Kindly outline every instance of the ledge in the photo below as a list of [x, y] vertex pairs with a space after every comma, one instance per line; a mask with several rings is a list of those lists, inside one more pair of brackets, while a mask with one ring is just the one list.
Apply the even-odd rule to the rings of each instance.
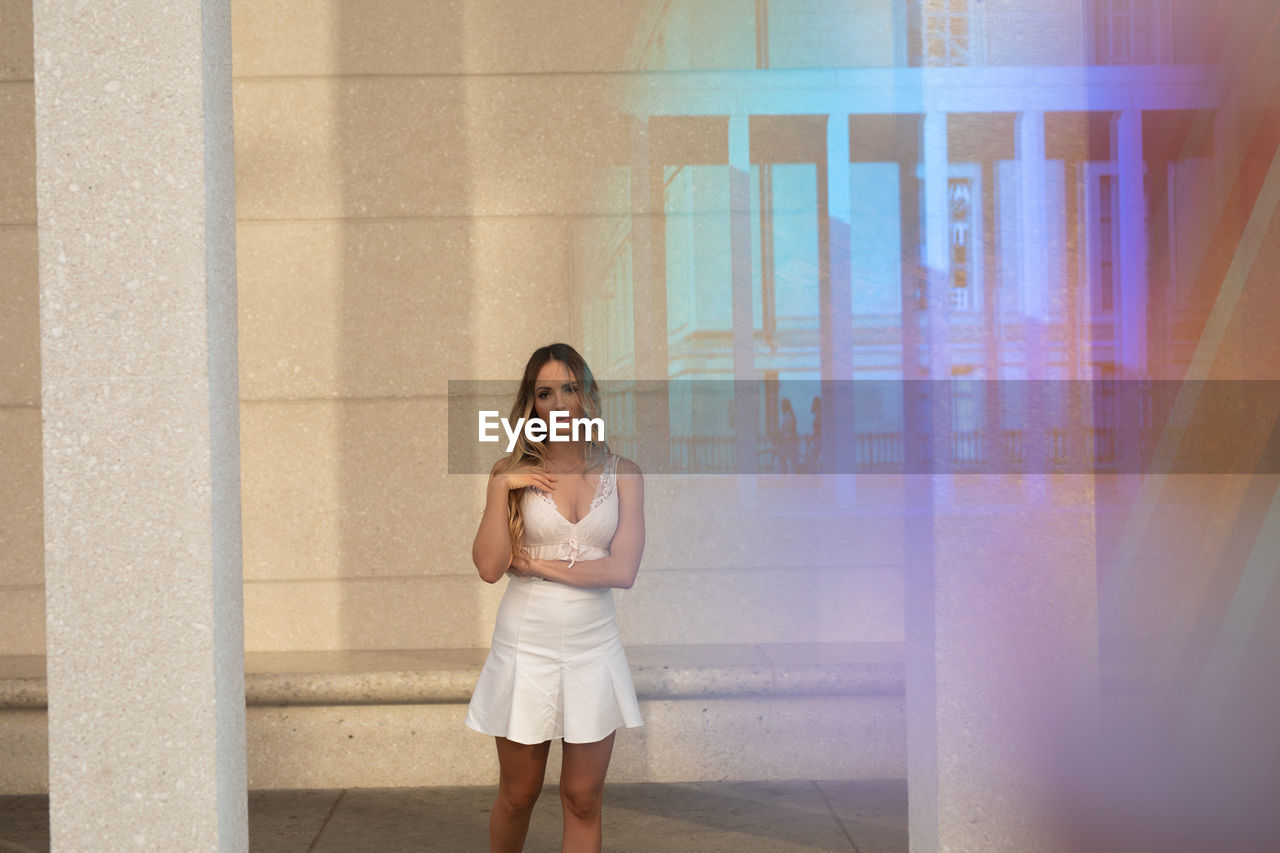
[[[638, 696], [643, 700], [718, 698], [753, 696], [819, 696], [873, 694], [905, 695], [904, 644], [890, 642], [822, 644], [751, 644], [632, 646], [626, 650]], [[459, 703], [468, 702], [486, 656], [486, 649], [246, 652], [246, 704], [255, 706]], [[42, 709], [48, 707], [44, 656], [0, 656], [0, 709]]]

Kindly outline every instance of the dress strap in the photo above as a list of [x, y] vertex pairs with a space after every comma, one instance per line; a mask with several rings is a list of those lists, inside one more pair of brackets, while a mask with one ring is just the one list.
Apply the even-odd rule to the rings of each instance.
[[616, 470], [619, 458], [617, 454], [611, 453], [606, 461], [605, 465], [601, 472], [599, 485], [597, 492], [589, 508], [589, 512], [604, 502], [612, 494], [616, 487]]

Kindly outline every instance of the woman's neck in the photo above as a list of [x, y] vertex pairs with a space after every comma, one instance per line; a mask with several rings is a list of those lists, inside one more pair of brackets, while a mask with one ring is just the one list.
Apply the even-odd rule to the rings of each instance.
[[554, 449], [548, 448], [546, 458], [549, 464], [564, 471], [569, 471], [582, 468], [588, 461], [588, 444], [584, 442], [557, 442]]

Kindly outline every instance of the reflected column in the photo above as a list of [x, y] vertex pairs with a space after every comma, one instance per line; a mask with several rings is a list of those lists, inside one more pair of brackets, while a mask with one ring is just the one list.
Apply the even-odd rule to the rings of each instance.
[[651, 120], [646, 116], [633, 116], [630, 139], [630, 205], [633, 276], [634, 368], [635, 372], [634, 403], [637, 460], [642, 469], [656, 474], [668, 467], [670, 454], [667, 437], [670, 433], [668, 391], [663, 381], [668, 377], [667, 295], [664, 270], [665, 260], [662, 232], [664, 220], [662, 161], [654, 150]]
[[[754, 319], [752, 292], [751, 203], [750, 178], [750, 122], [748, 114], [730, 115], [728, 126], [728, 149], [730, 192], [731, 300], [732, 312], [732, 346], [734, 389], [734, 424], [736, 443], [737, 472], [754, 471], [756, 459], [756, 430], [759, 407], [757, 388], [754, 378]], [[752, 491], [752, 482], [747, 477], [738, 477], [739, 491], [744, 497]]]
[[838, 474], [834, 482], [838, 501], [842, 506], [851, 503], [854, 497], [853, 460], [853, 439], [856, 428], [853, 387], [854, 369], [850, 229], [851, 225], [850, 118], [848, 114], [839, 113], [828, 116], [826, 129], [825, 186], [826, 209], [820, 212], [825, 221], [824, 257], [820, 258], [820, 282], [821, 414], [825, 428], [822, 433], [821, 470]]
[[1124, 379], [1146, 378], [1148, 370], [1147, 337], [1147, 235], [1141, 110], [1132, 108], [1120, 112], [1113, 119], [1114, 150], [1117, 164], [1118, 182], [1119, 245], [1116, 316], [1118, 320], [1120, 343], [1120, 360]]

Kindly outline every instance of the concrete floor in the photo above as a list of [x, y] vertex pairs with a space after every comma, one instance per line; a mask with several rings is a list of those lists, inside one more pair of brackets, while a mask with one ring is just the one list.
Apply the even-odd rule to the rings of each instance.
[[[787, 853], [791, 851], [855, 851], [859, 853], [907, 853], [907, 784], [902, 780], [864, 782], [828, 781], [643, 784], [611, 783], [606, 787], [604, 849], [608, 851], [694, 851], [712, 853]], [[249, 792], [250, 849], [256, 853], [395, 853], [399, 851], [446, 851], [452, 853], [487, 850], [487, 824], [494, 788], [461, 787], [278, 791]], [[43, 796], [0, 797], [0, 851], [49, 851], [48, 798]], [[560, 849], [560, 813], [557, 787], [547, 784], [538, 803], [525, 847], [527, 853], [552, 853]]]

